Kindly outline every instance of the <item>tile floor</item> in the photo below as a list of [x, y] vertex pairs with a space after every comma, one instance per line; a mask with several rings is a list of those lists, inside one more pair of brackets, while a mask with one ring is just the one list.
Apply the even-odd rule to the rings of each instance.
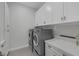
[[9, 55], [7, 56], [33, 56], [32, 53], [31, 49], [29, 47], [25, 47], [27, 48], [24, 48], [14, 51], [9, 52]]

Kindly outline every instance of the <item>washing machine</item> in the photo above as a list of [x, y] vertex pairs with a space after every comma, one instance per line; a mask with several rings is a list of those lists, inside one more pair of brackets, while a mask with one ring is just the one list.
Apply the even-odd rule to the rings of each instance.
[[51, 29], [47, 29], [39, 28], [35, 28], [34, 31], [33, 38], [34, 36], [33, 41], [33, 46], [34, 44], [33, 49], [33, 53], [34, 55], [43, 56], [45, 55], [45, 40], [48, 40], [54, 38], [53, 34], [53, 30]]

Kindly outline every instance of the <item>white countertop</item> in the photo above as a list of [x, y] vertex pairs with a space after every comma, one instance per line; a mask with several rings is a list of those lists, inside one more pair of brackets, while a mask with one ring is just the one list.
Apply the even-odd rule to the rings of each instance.
[[50, 40], [44, 41], [47, 43], [60, 49], [63, 50], [63, 51], [75, 56], [79, 56], [79, 46], [76, 45], [76, 40], [74, 39], [67, 38], [61, 37], [57, 37], [59, 38], [55, 38]]

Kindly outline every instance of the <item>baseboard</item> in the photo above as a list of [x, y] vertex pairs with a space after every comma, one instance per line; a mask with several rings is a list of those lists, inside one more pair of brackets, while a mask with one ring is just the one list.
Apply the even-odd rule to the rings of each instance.
[[8, 52], [17, 50], [30, 46], [28, 45], [29, 44], [25, 45], [15, 48], [9, 49], [9, 51]]

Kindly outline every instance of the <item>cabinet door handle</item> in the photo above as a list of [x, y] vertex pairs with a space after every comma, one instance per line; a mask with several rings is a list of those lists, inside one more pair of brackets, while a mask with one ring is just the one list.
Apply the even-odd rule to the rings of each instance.
[[44, 21], [44, 24], [46, 24], [46, 21]]
[[66, 20], [66, 16], [62, 17], [61, 18], [62, 21]]
[[61, 17], [61, 20], [63, 20], [63, 17]]
[[64, 20], [66, 20], [66, 16], [64, 16]]
[[48, 45], [49, 48], [53, 48], [52, 47]]

